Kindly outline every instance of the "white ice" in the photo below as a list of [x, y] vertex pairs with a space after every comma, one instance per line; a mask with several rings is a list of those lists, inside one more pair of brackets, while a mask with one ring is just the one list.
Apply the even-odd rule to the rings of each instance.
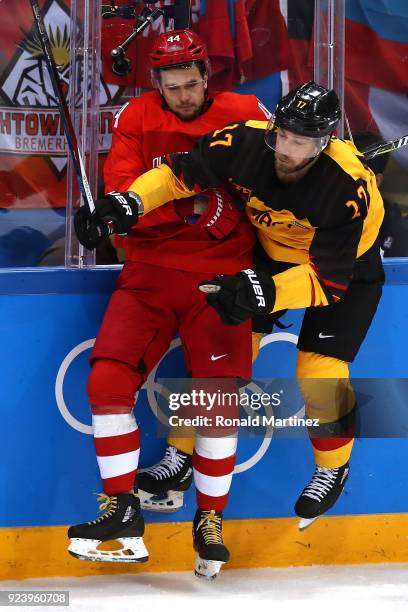
[[372, 565], [334, 566], [319, 566], [281, 569], [223, 570], [213, 583], [196, 579], [191, 572], [123, 574], [119, 575], [78, 578], [35, 579], [23, 581], [0, 581], [0, 590], [13, 589], [66, 590], [70, 592], [70, 608], [18, 607], [28, 611], [57, 609], [69, 612], [188, 612], [241, 612], [296, 612], [408, 612], [408, 564], [376, 564]]

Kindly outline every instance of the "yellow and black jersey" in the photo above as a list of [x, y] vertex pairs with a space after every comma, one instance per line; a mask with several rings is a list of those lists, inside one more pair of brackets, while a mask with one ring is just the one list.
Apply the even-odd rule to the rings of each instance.
[[274, 152], [264, 141], [266, 123], [258, 120], [232, 124], [201, 138], [191, 153], [171, 156], [167, 164], [146, 174], [135, 181], [129, 189], [138, 193], [143, 199], [147, 211], [170, 199], [189, 196], [193, 193], [225, 183], [232, 184], [246, 199], [248, 216], [258, 231], [258, 238], [267, 255], [273, 260], [295, 265], [274, 276], [277, 294], [274, 310], [328, 305], [340, 299], [352, 278], [355, 261], [370, 249], [377, 239], [383, 216], [383, 203], [373, 174], [361, 161], [362, 157], [352, 143], [333, 138], [306, 175], [295, 183], [283, 184], [278, 180], [274, 167]]

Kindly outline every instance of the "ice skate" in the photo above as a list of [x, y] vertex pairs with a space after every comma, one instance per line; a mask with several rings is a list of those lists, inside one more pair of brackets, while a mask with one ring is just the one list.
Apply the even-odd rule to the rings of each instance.
[[100, 517], [90, 522], [72, 526], [68, 529], [68, 535], [70, 542], [68, 549], [69, 553], [79, 559], [94, 561], [132, 563], [144, 562], [148, 560], [148, 552], [143, 542], [144, 520], [141, 512], [139, 498], [133, 493], [122, 493], [111, 497], [101, 492], [98, 498], [100, 505], [100, 510], [104, 512]]
[[310, 482], [305, 488], [298, 499], [295, 505], [295, 512], [300, 518], [298, 527], [302, 531], [308, 527], [321, 515], [328, 511], [336, 502], [343, 490], [349, 473], [349, 467], [348, 463], [343, 466], [338, 468], [328, 468], [317, 466]]
[[193, 545], [197, 553], [194, 572], [197, 577], [209, 580], [214, 580], [220, 571], [222, 565], [230, 559], [230, 554], [222, 539], [222, 513], [215, 512], [214, 510], [206, 511], [198, 509], [193, 522]]
[[158, 463], [148, 468], [139, 471], [137, 478], [138, 492], [142, 509], [161, 512], [176, 512], [183, 506], [184, 492], [190, 487], [193, 478], [192, 459], [190, 455], [183, 453], [173, 446], [168, 446], [164, 456]]

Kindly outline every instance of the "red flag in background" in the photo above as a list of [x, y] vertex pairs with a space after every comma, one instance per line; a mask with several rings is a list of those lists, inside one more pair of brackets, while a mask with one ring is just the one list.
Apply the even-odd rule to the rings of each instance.
[[301, 0], [288, 0], [286, 16], [289, 41], [290, 54], [291, 56], [288, 74], [288, 85], [290, 89], [313, 78], [313, 41], [314, 3]]
[[243, 61], [247, 61], [252, 55], [252, 48], [243, 0], [230, 0], [221, 2], [217, 0], [200, 0], [200, 17], [198, 27], [198, 32], [205, 42], [207, 46], [211, 62], [211, 84], [214, 89], [221, 90], [228, 90], [241, 81], [241, 66]]
[[246, 80], [261, 79], [273, 73], [285, 70], [289, 67], [290, 59], [290, 51], [287, 26], [280, 9], [279, 0], [246, 0], [245, 4], [247, 21], [252, 48], [252, 55], [247, 61], [243, 61], [243, 74]]
[[234, 4], [235, 16], [235, 37], [234, 41], [236, 53], [236, 63], [241, 67], [248, 61], [250, 61], [253, 56], [253, 43], [247, 17], [247, 11], [248, 13], [247, 5], [248, 3], [243, 0], [235, 0]]
[[248, 80], [259, 79], [288, 68], [289, 58], [289, 45], [286, 24], [279, 7], [279, 0], [229, 0], [225, 1], [215, 0], [201, 0], [198, 32], [203, 38], [208, 46], [212, 67], [212, 86], [220, 90], [231, 89], [236, 85]]
[[[408, 3], [404, 0], [396, 0], [386, 3], [375, 3], [371, 0], [354, 0], [346, 5], [346, 92], [345, 103], [352, 131], [380, 131], [384, 139], [394, 139], [408, 132], [408, 60]], [[405, 98], [405, 113], [400, 112]], [[405, 156], [405, 151], [397, 154]]]
[[[260, 79], [288, 68], [290, 55], [287, 27], [281, 12], [279, 0], [201, 0], [195, 4], [199, 11], [198, 22], [193, 27], [207, 44], [212, 68], [211, 85], [215, 90], [229, 90], [246, 81]], [[107, 82], [122, 85], [134, 85], [144, 88], [151, 88], [148, 60], [148, 55], [154, 37], [165, 30], [164, 18], [160, 18], [140, 34], [125, 53], [131, 64], [131, 71], [125, 76], [116, 76], [112, 71], [111, 50], [125, 40], [132, 30], [134, 24], [132, 20], [117, 16], [102, 20], [102, 53], [103, 75]], [[175, 0], [160, 0], [154, 7], [171, 6]], [[118, 6], [126, 6], [129, 0], [118, 0]], [[140, 12], [142, 4], [135, 10]]]
[[[381, 90], [385, 93], [395, 92], [395, 106], [401, 108], [400, 96], [408, 92], [408, 3], [404, 0], [396, 0], [380, 3], [376, 0], [349, 0], [346, 5], [345, 40], [345, 101], [346, 111], [352, 131], [362, 131], [381, 132], [386, 138], [386, 129], [382, 123], [391, 123], [380, 118], [386, 114], [386, 104], [380, 104], [381, 99], [386, 99], [389, 109], [390, 96], [380, 96]], [[292, 58], [288, 76], [290, 88], [313, 77], [313, 42], [314, 8], [313, 3], [302, 0], [288, 0], [286, 17]], [[407, 133], [402, 125], [399, 134]], [[397, 134], [389, 138], [396, 138]], [[408, 117], [408, 104], [406, 111]]]
[[[391, 91], [408, 91], [408, 3], [404, 0], [394, 0], [383, 7], [379, 6], [372, 13], [369, 9], [374, 0], [353, 0], [347, 8], [346, 19], [346, 74], [347, 78]], [[362, 14], [357, 13], [357, 8], [362, 9], [365, 5], [366, 11]], [[384, 21], [389, 23], [390, 27], [384, 27]], [[355, 18], [364, 19], [365, 22], [355, 20]], [[403, 22], [404, 28], [397, 28]]]

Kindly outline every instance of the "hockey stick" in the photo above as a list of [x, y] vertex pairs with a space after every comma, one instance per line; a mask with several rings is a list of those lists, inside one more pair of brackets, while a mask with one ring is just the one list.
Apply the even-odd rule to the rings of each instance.
[[380, 144], [375, 144], [362, 151], [366, 160], [369, 160], [379, 155], [389, 153], [400, 148], [408, 145], [408, 134], [400, 138]]
[[86, 175], [85, 168], [79, 148], [77, 140], [65, 97], [63, 93], [57, 67], [53, 56], [50, 42], [40, 10], [37, 0], [30, 0], [31, 5], [40, 40], [50, 77], [54, 94], [57, 100], [61, 118], [67, 140], [69, 150], [78, 182], [81, 194], [90, 214], [94, 213], [95, 207], [88, 180]]

